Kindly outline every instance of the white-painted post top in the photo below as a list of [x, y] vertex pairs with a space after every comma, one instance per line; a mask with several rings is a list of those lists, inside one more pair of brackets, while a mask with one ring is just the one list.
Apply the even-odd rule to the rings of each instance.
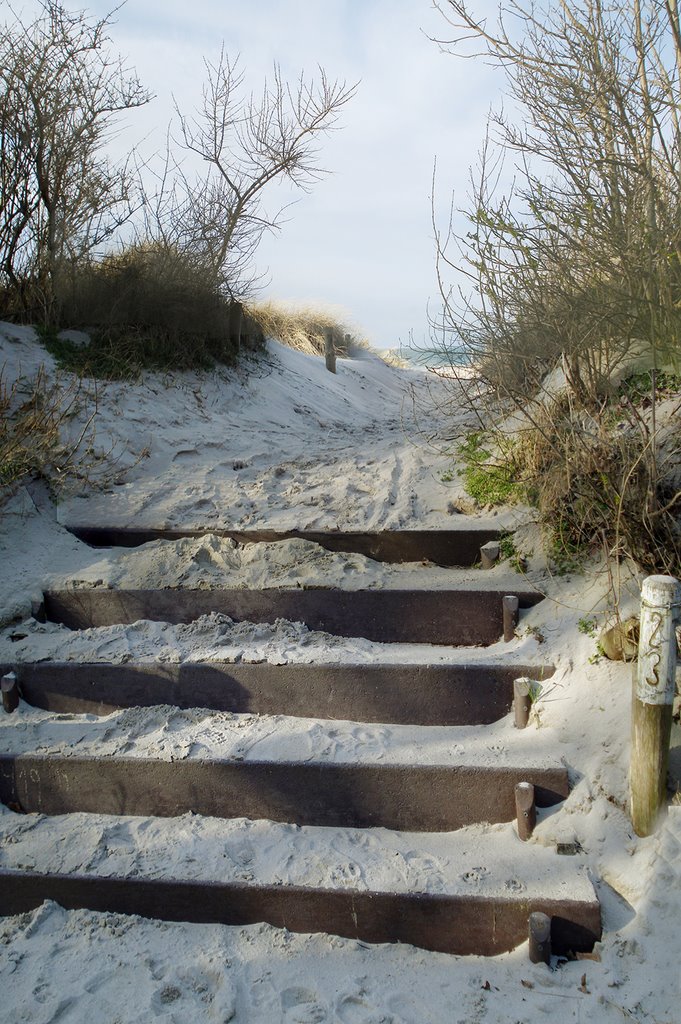
[[677, 579], [671, 576], [655, 575], [645, 579], [642, 586], [641, 605], [641, 621], [636, 689], [636, 695], [642, 703], [652, 705], [672, 705], [675, 689], [676, 641], [674, 625], [681, 615], [681, 587]]
[[681, 611], [681, 585], [675, 577], [663, 575], [651, 575], [644, 580], [642, 586], [642, 600], [652, 605], [671, 608], [676, 607]]

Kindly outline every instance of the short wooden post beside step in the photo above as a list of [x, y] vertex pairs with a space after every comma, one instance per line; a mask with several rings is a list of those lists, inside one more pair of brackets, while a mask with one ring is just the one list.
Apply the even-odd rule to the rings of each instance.
[[513, 687], [513, 697], [514, 723], [516, 728], [523, 729], [527, 727], [531, 708], [532, 698], [532, 687], [533, 681], [526, 677], [521, 677], [514, 680]]
[[498, 541], [489, 541], [481, 547], [480, 551], [481, 557], [481, 565], [484, 570], [488, 570], [494, 567], [500, 556], [500, 545]]
[[2, 677], [1, 684], [3, 710], [7, 713], [12, 713], [17, 709], [19, 702], [19, 693], [16, 674], [12, 671]]
[[519, 619], [519, 599], [517, 595], [507, 595], [502, 598], [503, 618], [503, 636], [505, 642], [509, 642], [514, 638]]
[[529, 956], [532, 963], [542, 963], [549, 964], [551, 959], [551, 918], [543, 912], [534, 912], [529, 915]]

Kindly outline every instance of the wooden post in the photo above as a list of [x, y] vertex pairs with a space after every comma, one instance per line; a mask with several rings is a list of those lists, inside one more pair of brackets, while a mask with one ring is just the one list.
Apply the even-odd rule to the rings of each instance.
[[551, 954], [551, 918], [543, 912], [532, 912], [529, 917], [529, 956], [532, 963], [541, 963], [550, 964]]
[[487, 570], [491, 569], [498, 560], [500, 553], [500, 546], [498, 542], [494, 541], [490, 541], [480, 548], [482, 569]]
[[328, 328], [325, 332], [325, 359], [326, 369], [333, 373], [336, 373], [336, 355], [332, 329]]
[[12, 671], [2, 677], [1, 684], [2, 700], [3, 708], [6, 713], [13, 713], [19, 705], [19, 693], [16, 674]]
[[523, 842], [530, 839], [536, 825], [536, 814], [535, 791], [534, 785], [528, 782], [521, 782], [515, 785], [515, 798], [518, 835]]
[[516, 728], [523, 729], [527, 726], [531, 707], [531, 696], [532, 680], [526, 677], [522, 677], [515, 680], [513, 684], [514, 696], [513, 702], [514, 712], [514, 723]]
[[240, 302], [238, 303], [236, 313], [236, 321], [235, 332], [237, 348], [237, 352], [241, 352], [241, 342], [243, 323], [243, 308]]
[[514, 595], [507, 595], [502, 598], [503, 620], [503, 635], [504, 641], [509, 642], [514, 638], [519, 619], [519, 598]]
[[655, 575], [643, 580], [641, 600], [641, 621], [638, 660], [634, 675], [632, 710], [632, 743], [630, 773], [630, 806], [632, 823], [637, 836], [649, 836], [654, 832], [660, 815], [665, 809], [666, 784], [674, 691], [675, 687], [676, 649], [675, 625], [681, 613], [681, 594], [678, 580], [670, 576]]

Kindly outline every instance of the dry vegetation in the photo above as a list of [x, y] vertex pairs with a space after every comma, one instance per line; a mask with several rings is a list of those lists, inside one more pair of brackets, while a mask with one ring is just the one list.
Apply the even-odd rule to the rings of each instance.
[[[681, 166], [681, 21], [676, 0], [661, 5], [645, 0], [580, 0], [568, 6], [550, 0], [541, 9], [515, 1], [495, 25], [477, 18], [461, 0], [441, 4], [452, 27], [454, 49], [477, 46], [480, 54], [503, 69], [509, 93], [522, 116], [517, 124], [502, 113], [493, 117], [473, 189], [466, 234], [438, 238], [440, 275], [445, 306], [444, 325], [454, 344], [478, 369], [484, 385], [475, 402], [484, 436], [464, 446], [465, 473], [483, 501], [490, 482], [506, 481], [512, 495], [536, 505], [558, 565], [566, 566], [597, 546], [615, 557], [632, 556], [647, 571], [681, 573]], [[506, 157], [518, 169], [512, 185], [500, 189]], [[451, 271], [465, 276], [466, 286], [448, 283]]]
[[336, 353], [341, 356], [348, 356], [359, 350], [368, 348], [368, 341], [358, 337], [342, 319], [341, 314], [333, 310], [317, 306], [300, 306], [268, 301], [248, 304], [248, 312], [259, 325], [265, 336], [275, 339], [289, 347], [307, 354], [324, 355], [326, 338], [332, 339]]
[[243, 312], [241, 305], [228, 299], [213, 287], [201, 260], [172, 246], [149, 242], [130, 245], [97, 261], [80, 262], [70, 276], [63, 275], [60, 282], [60, 297], [63, 321], [88, 333], [93, 341], [85, 348], [58, 340], [56, 329], [43, 329], [42, 333], [48, 349], [63, 367], [79, 374], [108, 378], [136, 378], [144, 369], [165, 370], [208, 369], [217, 364], [232, 364], [243, 350], [256, 351], [262, 343], [262, 333], [256, 323]]
[[78, 438], [71, 443], [64, 443], [61, 428], [76, 411], [79, 401], [79, 388], [76, 382], [62, 386], [57, 382], [49, 382], [42, 368], [34, 378], [21, 378], [8, 385], [0, 373], [0, 487], [7, 489], [28, 475], [45, 480], [54, 493], [70, 475], [81, 472], [75, 465], [74, 459], [89, 430], [90, 422], [86, 423]]
[[[205, 81], [200, 107], [189, 115], [178, 110], [166, 154], [157, 159], [139, 160], [134, 148], [123, 162], [112, 162], [105, 143], [119, 127], [120, 116], [152, 100], [137, 78], [111, 50], [108, 35], [115, 11], [100, 19], [68, 10], [60, 0], [40, 0], [35, 18], [29, 22], [9, 6], [0, 37], [0, 318], [40, 324], [49, 337], [61, 327], [90, 329], [94, 343], [87, 355], [52, 342], [53, 353], [70, 368], [105, 376], [131, 376], [148, 366], [160, 369], [202, 367], [233, 360], [242, 348], [257, 347], [262, 334], [254, 322], [243, 316], [242, 305], [259, 277], [253, 261], [263, 233], [279, 229], [281, 211], [270, 210], [265, 199], [276, 181], [306, 191], [326, 172], [319, 164], [319, 142], [334, 129], [355, 88], [329, 79], [320, 67], [315, 78], [286, 82], [277, 66], [259, 97], [245, 88], [243, 73], [222, 47], [217, 62], [204, 61]], [[185, 159], [188, 152], [201, 161]]]

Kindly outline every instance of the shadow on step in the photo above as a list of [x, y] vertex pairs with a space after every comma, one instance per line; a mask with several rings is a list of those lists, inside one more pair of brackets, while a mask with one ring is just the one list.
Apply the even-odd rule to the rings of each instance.
[[54, 816], [71, 812], [172, 817], [190, 812], [212, 817], [261, 819], [298, 824], [361, 828], [382, 827], [404, 831], [452, 831], [477, 822], [505, 822], [515, 818], [515, 786], [520, 780], [534, 783], [537, 806], [551, 806], [569, 794], [565, 767], [515, 767], [456, 764], [451, 766], [329, 762], [255, 761], [188, 759], [168, 761], [143, 757], [12, 754], [0, 756], [0, 800], [7, 806]]
[[[524, 677], [542, 680], [553, 675], [554, 666], [483, 664], [431, 665], [235, 664], [219, 663], [147, 664], [61, 663], [40, 662], [16, 667], [22, 697], [31, 705], [58, 713], [107, 715], [118, 709], [169, 704], [183, 709], [202, 708], [233, 713], [278, 715], [374, 723], [446, 726], [494, 723], [511, 711], [514, 678]], [[13, 666], [0, 666], [0, 672], [10, 671]]]

